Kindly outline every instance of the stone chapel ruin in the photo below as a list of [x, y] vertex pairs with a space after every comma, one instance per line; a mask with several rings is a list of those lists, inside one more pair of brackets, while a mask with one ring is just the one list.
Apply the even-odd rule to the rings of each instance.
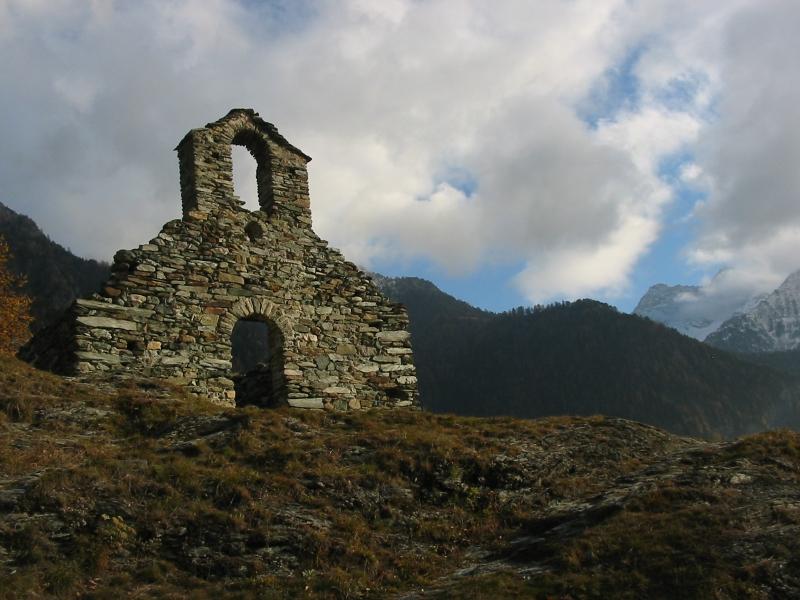
[[[114, 257], [111, 278], [93, 298], [77, 300], [58, 323], [38, 333], [21, 354], [38, 367], [90, 379], [132, 376], [161, 377], [221, 403], [347, 409], [419, 405], [406, 309], [386, 299], [365, 274], [312, 231], [306, 162], [311, 160], [250, 109], [234, 109], [221, 119], [188, 133], [178, 145], [183, 218], [167, 223], [153, 240], [132, 250], [120, 250]], [[256, 160], [259, 210], [249, 212], [233, 192], [231, 145], [244, 145]], [[263, 331], [250, 330], [251, 342], [264, 348], [264, 359], [247, 373], [233, 373], [231, 337], [238, 322], [262, 322]]]

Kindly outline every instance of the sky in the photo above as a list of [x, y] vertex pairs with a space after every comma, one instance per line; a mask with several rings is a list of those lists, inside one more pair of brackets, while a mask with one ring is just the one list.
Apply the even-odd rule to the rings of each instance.
[[[252, 107], [313, 159], [309, 166], [314, 230], [353, 261], [377, 273], [426, 277], [451, 294], [490, 310], [583, 297], [598, 298], [629, 312], [652, 283], [701, 285], [698, 297], [713, 312], [714, 298], [767, 291], [800, 266], [800, 3], [795, 0], [309, 0], [238, 1], [204, 0], [0, 0], [0, 202], [34, 219], [50, 237], [80, 255], [108, 260], [117, 249], [137, 246], [155, 236], [164, 222], [181, 216], [175, 146], [187, 131], [219, 118], [235, 107]], [[255, 197], [255, 162], [238, 148], [234, 156], [236, 191], [248, 203]]]

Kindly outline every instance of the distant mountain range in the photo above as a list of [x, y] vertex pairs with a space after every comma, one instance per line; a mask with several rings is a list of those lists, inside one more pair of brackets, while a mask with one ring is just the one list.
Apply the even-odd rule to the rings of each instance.
[[730, 281], [731, 270], [723, 269], [706, 285], [668, 285], [660, 283], [650, 287], [640, 300], [633, 313], [666, 325], [686, 335], [702, 341], [711, 333], [717, 330], [726, 320], [734, 315], [746, 311], [757, 303], [764, 296], [754, 296], [750, 289]]
[[[682, 434], [710, 437], [728, 437], [776, 426], [799, 427], [800, 385], [798, 377], [774, 370], [782, 368], [780, 357], [766, 361], [770, 366], [756, 365], [687, 337], [667, 327], [639, 316], [620, 313], [610, 306], [590, 300], [562, 303], [539, 309], [521, 308], [499, 314], [480, 310], [439, 290], [433, 283], [413, 277], [390, 278], [374, 275], [375, 282], [389, 297], [408, 306], [421, 394], [424, 406], [432, 411], [474, 415], [503, 415], [530, 417], [560, 414], [575, 415], [605, 414], [638, 420]], [[0, 232], [6, 236], [16, 256], [14, 267], [29, 278], [29, 288], [41, 323], [68, 305], [74, 297], [94, 292], [107, 275], [107, 264], [80, 259], [46, 237], [31, 220], [2, 207]]]
[[634, 309], [633, 313], [650, 319], [668, 326], [688, 336], [701, 340], [721, 324], [722, 320], [715, 320], [711, 315], [699, 314], [687, 310], [687, 306], [700, 294], [701, 290], [700, 286], [656, 284], [650, 287]]
[[385, 293], [408, 307], [421, 393], [425, 407], [435, 411], [486, 416], [499, 415], [534, 417], [557, 414], [585, 415], [599, 413], [630, 418], [689, 435], [728, 437], [779, 425], [800, 426], [796, 411], [800, 390], [796, 378], [749, 362], [699, 342], [651, 320], [618, 312], [613, 307], [591, 300], [555, 304], [540, 310], [522, 308], [499, 314], [482, 311], [448, 295], [429, 282], [415, 278], [379, 278], [375, 280]]
[[9, 265], [14, 272], [27, 278], [25, 290], [33, 299], [32, 308], [35, 329], [41, 328], [56, 317], [77, 297], [89, 294], [98, 290], [101, 282], [109, 275], [109, 264], [80, 258], [47, 237], [31, 219], [14, 211], [0, 203], [0, 233], [8, 242], [13, 255]]
[[779, 287], [747, 310], [728, 319], [715, 331], [707, 336], [706, 342], [719, 348], [731, 351], [752, 353], [790, 351], [800, 348], [800, 270], [789, 276]]
[[633, 313], [664, 324], [692, 337], [702, 340], [720, 349], [738, 353], [774, 353], [800, 349], [800, 271], [793, 273], [774, 292], [753, 297], [737, 296], [726, 298], [727, 302], [709, 298], [705, 290], [697, 286], [670, 286], [659, 284], [652, 286], [642, 298]]

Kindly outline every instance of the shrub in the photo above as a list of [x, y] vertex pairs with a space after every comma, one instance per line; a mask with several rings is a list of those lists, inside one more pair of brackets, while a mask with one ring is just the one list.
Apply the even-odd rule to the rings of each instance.
[[30, 334], [29, 326], [31, 322], [30, 309], [31, 299], [20, 291], [25, 282], [24, 278], [17, 276], [9, 270], [8, 263], [11, 257], [10, 248], [4, 238], [0, 237], [0, 354], [13, 354], [26, 341]]

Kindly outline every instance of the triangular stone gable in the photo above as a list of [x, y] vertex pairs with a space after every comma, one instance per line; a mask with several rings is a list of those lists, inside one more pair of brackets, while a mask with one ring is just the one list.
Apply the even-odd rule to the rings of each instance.
[[[42, 368], [89, 378], [103, 378], [131, 375], [164, 378], [217, 401], [232, 404], [237, 400], [231, 361], [231, 332], [239, 319], [262, 321], [269, 327], [270, 358], [248, 386], [260, 394], [259, 404], [345, 409], [419, 405], [406, 310], [383, 297], [370, 278], [312, 231], [306, 163], [311, 160], [250, 109], [234, 109], [221, 119], [188, 133], [178, 146], [183, 218], [167, 223], [151, 242], [115, 254], [111, 278], [94, 297], [77, 301], [59, 323], [39, 333], [20, 354]], [[230, 145], [246, 146], [256, 160], [260, 210], [248, 211], [234, 194]]]

